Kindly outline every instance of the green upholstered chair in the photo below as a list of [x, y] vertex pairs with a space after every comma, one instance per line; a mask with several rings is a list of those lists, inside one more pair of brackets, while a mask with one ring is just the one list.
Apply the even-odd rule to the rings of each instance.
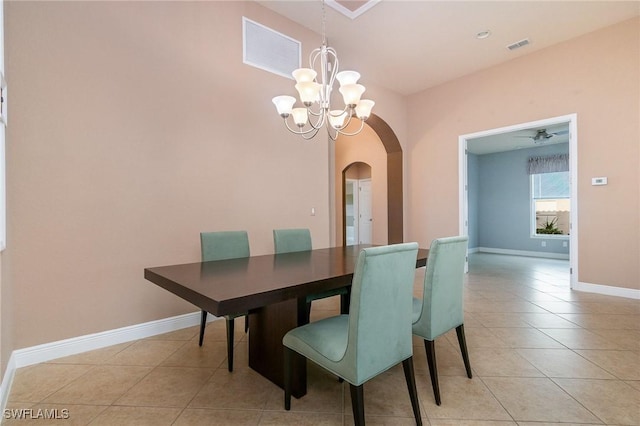
[[[201, 244], [201, 256], [203, 262], [210, 261], [245, 258], [250, 256], [250, 251], [247, 231], [224, 231], [222, 232], [204, 232], [200, 234]], [[245, 332], [248, 327], [246, 312], [242, 312], [234, 315], [225, 315], [226, 322], [228, 365], [228, 371], [233, 371], [233, 351], [234, 321], [236, 317], [245, 315]], [[202, 310], [199, 340], [199, 345], [202, 347], [207, 317], [207, 311]]]
[[374, 377], [402, 362], [416, 421], [419, 426], [421, 421], [412, 361], [412, 315], [411, 306], [418, 246], [416, 242], [362, 249], [358, 256], [352, 283], [350, 313], [324, 319], [301, 326], [290, 331], [283, 337], [285, 366], [285, 409], [289, 410], [291, 402], [291, 368], [294, 351], [348, 382], [350, 387], [355, 425], [364, 425], [363, 384]]
[[468, 378], [472, 378], [472, 374], [464, 335], [463, 284], [465, 261], [467, 250], [468, 236], [435, 239], [431, 244], [427, 262], [424, 283], [424, 291], [422, 300], [414, 298], [413, 303], [413, 334], [423, 338], [425, 347], [435, 400], [437, 405], [441, 404], [437, 373], [437, 368], [434, 342], [436, 338], [455, 328]]
[[[274, 246], [276, 254], [306, 251], [312, 250], [312, 243], [310, 231], [304, 228], [302, 229], [273, 229]], [[338, 295], [341, 295], [341, 314], [348, 314], [349, 298], [349, 289], [345, 287], [306, 296], [306, 303], [307, 305], [305, 323], [309, 322], [311, 306], [312, 301]]]

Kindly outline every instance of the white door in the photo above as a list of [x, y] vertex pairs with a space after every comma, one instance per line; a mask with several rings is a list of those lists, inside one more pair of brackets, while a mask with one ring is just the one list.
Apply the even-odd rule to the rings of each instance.
[[358, 199], [359, 215], [359, 223], [358, 242], [361, 244], [371, 244], [372, 240], [372, 210], [371, 179], [364, 179], [359, 181]]
[[352, 245], [357, 244], [358, 239], [358, 222], [357, 217], [359, 209], [358, 208], [358, 180], [351, 179], [347, 179], [345, 183], [345, 237], [346, 245]]

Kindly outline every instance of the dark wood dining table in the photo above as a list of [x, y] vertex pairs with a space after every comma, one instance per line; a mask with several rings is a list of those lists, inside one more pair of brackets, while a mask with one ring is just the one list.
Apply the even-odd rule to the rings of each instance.
[[[253, 369], [279, 386], [283, 388], [283, 352], [282, 337], [290, 330], [303, 324], [306, 320], [306, 295], [343, 287], [350, 287], [357, 257], [360, 250], [372, 245], [353, 245], [282, 254], [270, 254], [238, 259], [192, 263], [145, 268], [144, 275], [146, 279], [204, 310], [216, 316], [249, 312], [249, 366]], [[298, 356], [294, 361], [292, 394], [298, 398], [306, 394], [306, 359]], [[425, 266], [429, 250], [419, 248], [416, 267]]]

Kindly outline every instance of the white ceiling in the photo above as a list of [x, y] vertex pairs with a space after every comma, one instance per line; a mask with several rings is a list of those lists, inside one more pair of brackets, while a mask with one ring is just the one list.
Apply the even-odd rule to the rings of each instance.
[[[337, 50], [342, 69], [354, 69], [363, 73], [362, 84], [374, 83], [405, 95], [413, 94], [434, 86], [530, 53], [561, 42], [640, 15], [640, 1], [416, 1], [382, 0], [353, 20], [326, 5], [326, 35], [330, 45]], [[322, 4], [320, 0], [274, 1], [263, 0], [258, 3], [320, 34], [322, 26]], [[526, 38], [532, 43], [513, 52], [505, 46]], [[489, 29], [492, 36], [483, 40], [476, 39], [476, 33]], [[318, 45], [322, 42], [319, 34]]]
[[[480, 155], [519, 149], [534, 148], [552, 144], [565, 143], [569, 143], [569, 126], [567, 122], [562, 124], [558, 124], [521, 130], [499, 134], [469, 139], [467, 144], [467, 148], [470, 153]], [[546, 130], [547, 134], [552, 134], [555, 132], [561, 132], [561, 135], [554, 135], [547, 139], [543, 139], [536, 141], [531, 137], [536, 135], [537, 131], [542, 129]]]

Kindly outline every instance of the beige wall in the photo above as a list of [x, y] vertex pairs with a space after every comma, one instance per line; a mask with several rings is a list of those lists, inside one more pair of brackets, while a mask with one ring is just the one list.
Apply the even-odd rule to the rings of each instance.
[[[409, 97], [409, 196], [411, 203], [408, 227], [411, 239], [418, 240], [423, 246], [434, 238], [458, 233], [458, 136], [480, 131], [573, 113], [577, 113], [578, 133], [578, 158], [579, 282], [638, 289], [640, 285], [639, 175], [640, 107], [640, 20], [634, 19], [563, 43]], [[608, 176], [608, 186], [591, 186], [591, 177]], [[610, 205], [618, 206], [615, 218], [610, 213]]]
[[[294, 94], [293, 81], [243, 64], [241, 24], [242, 15], [302, 41], [304, 62], [321, 37], [252, 2], [10, 2], [6, 5], [7, 73], [12, 95], [7, 157], [8, 193], [8, 247], [2, 258], [2, 368], [12, 350], [195, 311], [195, 307], [143, 280], [143, 267], [199, 260], [199, 231], [245, 229], [249, 232], [252, 255], [272, 252], [272, 228], [310, 227], [315, 247], [329, 246], [332, 202], [330, 145], [322, 136], [308, 142], [286, 132], [270, 100], [278, 94]], [[380, 103], [377, 109], [403, 138], [406, 133], [405, 100], [401, 96], [367, 83], [367, 95]]]
[[272, 228], [309, 227], [316, 247], [329, 246], [328, 145], [322, 138], [306, 143], [284, 130], [270, 97], [294, 91], [292, 81], [242, 64], [241, 15], [300, 39], [305, 49], [317, 46], [317, 36], [253, 3], [215, 2], [7, 2], [6, 7], [7, 77], [11, 85], [11, 124], [8, 129], [8, 247], [3, 257], [3, 285], [10, 288], [15, 309], [9, 324], [3, 321], [3, 352], [38, 344], [139, 323], [198, 310], [143, 279], [143, 267], [199, 260], [199, 231], [245, 229], [249, 231], [252, 254], [272, 253]]

